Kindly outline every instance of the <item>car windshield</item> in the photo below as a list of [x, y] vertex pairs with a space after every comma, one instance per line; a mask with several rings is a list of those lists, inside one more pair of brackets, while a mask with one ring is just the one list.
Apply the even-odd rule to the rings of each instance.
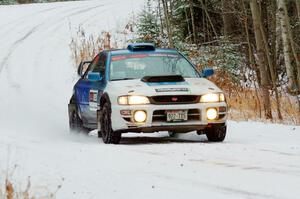
[[112, 81], [128, 79], [140, 79], [146, 76], [154, 76], [177, 75], [181, 75], [186, 78], [192, 78], [199, 77], [197, 72], [194, 68], [182, 55], [178, 54], [174, 54], [160, 53], [161, 54], [149, 53], [150, 54], [140, 53], [142, 54], [118, 55], [112, 56], [111, 60], [110, 71], [110, 80]]

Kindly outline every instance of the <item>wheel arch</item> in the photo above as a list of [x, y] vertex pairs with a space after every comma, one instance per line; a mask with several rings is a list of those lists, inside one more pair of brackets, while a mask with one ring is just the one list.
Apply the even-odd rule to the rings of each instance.
[[110, 108], [111, 106], [111, 102], [108, 94], [106, 93], [105, 93], [101, 96], [100, 101], [100, 105], [99, 103], [100, 111], [106, 102], [107, 104], [108, 102]]
[[75, 94], [72, 94], [72, 95], [69, 102], [71, 104], [76, 104], [76, 99]]

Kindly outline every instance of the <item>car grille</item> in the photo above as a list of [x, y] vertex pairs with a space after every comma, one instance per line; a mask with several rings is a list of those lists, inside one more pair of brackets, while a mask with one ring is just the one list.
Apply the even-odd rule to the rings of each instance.
[[199, 100], [200, 96], [194, 95], [176, 95], [174, 96], [154, 96], [149, 98], [151, 104], [161, 105], [172, 104], [194, 104], [199, 102]]
[[[167, 122], [167, 119], [166, 110], [155, 110], [153, 113], [152, 122]], [[188, 112], [188, 121], [186, 122], [193, 121], [200, 121], [201, 119], [201, 114], [199, 109], [189, 109]]]

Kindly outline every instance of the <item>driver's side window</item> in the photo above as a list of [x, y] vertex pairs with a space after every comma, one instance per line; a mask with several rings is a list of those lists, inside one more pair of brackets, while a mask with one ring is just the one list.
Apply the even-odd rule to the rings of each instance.
[[84, 79], [87, 79], [88, 77], [88, 73], [94, 70], [94, 69], [99, 61], [99, 55], [97, 55], [89, 66], [84, 75]]
[[105, 69], [106, 59], [106, 55], [105, 53], [101, 53], [97, 63], [96, 64], [92, 70], [92, 72], [98, 72], [103, 75], [104, 75]]
[[85, 79], [88, 79], [88, 75], [90, 72], [95, 73], [100, 73], [102, 77], [106, 76], [104, 74], [105, 70], [106, 58], [106, 54], [104, 53], [99, 53], [101, 54], [97, 55], [89, 66], [87, 71], [86, 72], [84, 76]]

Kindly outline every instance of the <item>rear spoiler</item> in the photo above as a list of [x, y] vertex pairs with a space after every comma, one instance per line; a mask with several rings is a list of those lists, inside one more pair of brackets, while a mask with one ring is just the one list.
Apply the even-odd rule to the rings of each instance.
[[184, 76], [178, 75], [170, 75], [166, 76], [146, 76], [141, 79], [141, 81], [146, 82], [152, 83], [159, 82], [183, 82], [186, 80], [182, 77]]

